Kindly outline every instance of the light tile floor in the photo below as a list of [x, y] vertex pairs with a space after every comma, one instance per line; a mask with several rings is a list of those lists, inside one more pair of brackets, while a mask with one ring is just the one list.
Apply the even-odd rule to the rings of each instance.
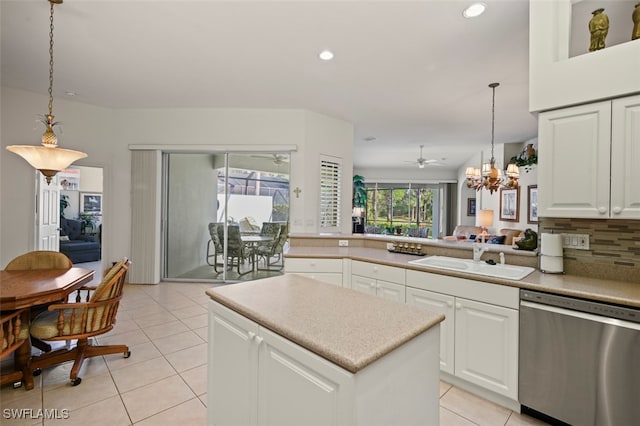
[[[30, 391], [3, 386], [0, 392], [2, 425], [45, 425], [62, 424], [66, 426], [91, 424], [96, 425], [206, 425], [206, 409], [207, 297], [204, 292], [213, 284], [191, 283], [162, 283], [158, 285], [127, 285], [118, 314], [118, 322], [113, 331], [98, 338], [99, 343], [127, 343], [133, 355], [125, 360], [120, 354], [86, 359], [81, 371], [82, 383], [75, 387], [69, 385], [70, 362], [44, 370], [35, 380], [35, 389]], [[530, 417], [518, 414], [442, 382], [440, 386], [440, 424], [444, 426], [461, 425], [541, 425], [545, 424]], [[31, 409], [31, 412], [22, 410], [23, 419], [12, 418], [12, 410]], [[37, 410], [46, 410], [44, 416]]]

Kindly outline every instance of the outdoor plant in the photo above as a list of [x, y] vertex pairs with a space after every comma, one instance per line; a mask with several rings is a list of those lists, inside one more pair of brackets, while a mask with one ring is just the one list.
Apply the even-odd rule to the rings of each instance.
[[366, 207], [367, 199], [367, 193], [365, 188], [364, 177], [360, 175], [353, 175], [353, 194], [352, 207], [358, 207], [362, 208]]

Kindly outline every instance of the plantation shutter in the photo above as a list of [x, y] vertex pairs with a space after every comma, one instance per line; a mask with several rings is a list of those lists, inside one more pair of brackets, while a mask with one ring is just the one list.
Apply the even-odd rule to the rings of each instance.
[[320, 172], [320, 228], [338, 228], [340, 225], [340, 210], [341, 188], [341, 163], [337, 160], [321, 159]]

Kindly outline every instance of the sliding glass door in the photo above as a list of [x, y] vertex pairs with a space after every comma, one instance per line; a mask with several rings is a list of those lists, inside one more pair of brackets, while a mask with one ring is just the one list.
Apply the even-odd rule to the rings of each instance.
[[245, 153], [222, 152], [205, 154], [187, 153], [170, 153], [164, 155], [163, 234], [164, 266], [163, 280], [209, 281], [232, 281], [256, 279], [281, 273], [282, 252], [277, 250], [280, 234], [266, 235], [270, 229], [286, 229], [289, 209], [289, 155], [285, 153]]

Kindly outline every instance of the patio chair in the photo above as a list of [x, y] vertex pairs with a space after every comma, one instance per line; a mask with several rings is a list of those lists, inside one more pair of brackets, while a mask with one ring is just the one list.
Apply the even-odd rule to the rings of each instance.
[[[223, 264], [218, 262], [218, 256], [223, 255], [223, 247], [221, 238], [219, 236], [219, 229], [222, 229], [223, 225], [222, 223], [209, 223], [208, 228], [210, 236], [210, 239], [207, 244], [207, 249], [206, 260], [208, 265], [213, 266], [216, 273], [219, 273], [218, 266], [222, 266]], [[213, 257], [213, 263], [210, 262]]]
[[[288, 224], [279, 224], [280, 230], [277, 238], [272, 242], [270, 244], [266, 243], [257, 247], [257, 255], [265, 261], [266, 269], [257, 268], [260, 270], [282, 270], [284, 266], [284, 262], [282, 262], [282, 255], [283, 249], [288, 237]], [[272, 268], [274, 265], [279, 267], [276, 268]], [[276, 259], [272, 261], [273, 257]]]

